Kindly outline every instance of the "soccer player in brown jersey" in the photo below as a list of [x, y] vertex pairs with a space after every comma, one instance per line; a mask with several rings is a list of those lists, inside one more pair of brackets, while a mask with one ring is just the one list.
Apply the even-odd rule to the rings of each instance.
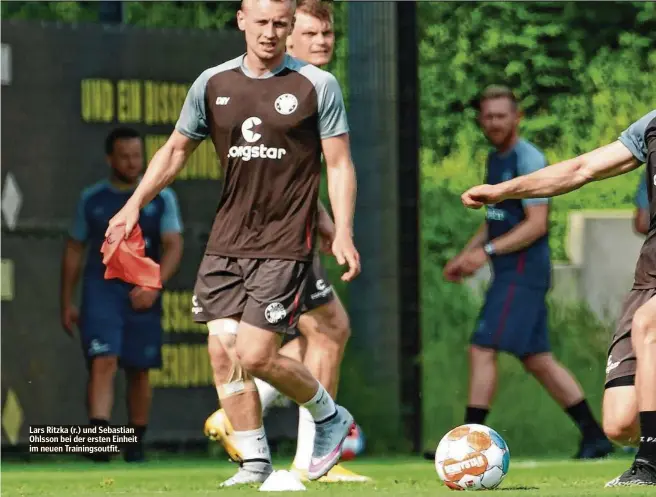
[[640, 443], [632, 466], [620, 476], [607, 483], [607, 487], [637, 485], [656, 485], [656, 203], [656, 109], [648, 113], [625, 130], [616, 141], [575, 158], [564, 161], [531, 174], [494, 185], [481, 185], [471, 188], [462, 195], [463, 205], [476, 209], [508, 199], [517, 199], [555, 196], [575, 190], [588, 183], [630, 172], [646, 162], [646, 177], [650, 210], [650, 226], [637, 263], [633, 286], [624, 303], [623, 310], [609, 348], [603, 409], [603, 425], [607, 436], [622, 444]]
[[[346, 310], [330, 284], [322, 264], [320, 254], [316, 251], [312, 267], [309, 272], [298, 325], [299, 335], [292, 337], [281, 349], [280, 353], [304, 363], [310, 371], [334, 398], [337, 392], [340, 366], [346, 343], [350, 335], [349, 319]], [[330, 3], [320, 0], [298, 0], [292, 34], [287, 39], [287, 52], [294, 57], [319, 67], [327, 65], [332, 59], [335, 41], [332, 9]], [[305, 407], [299, 407], [299, 419], [296, 455], [292, 464], [292, 471], [302, 479], [306, 479], [312, 451], [315, 428], [313, 418]], [[228, 453], [238, 461], [242, 458], [229, 434], [233, 430], [222, 408], [207, 418], [205, 430], [207, 435], [221, 442]], [[323, 204], [319, 202], [318, 230], [321, 238], [321, 246], [328, 253], [335, 233], [335, 225]], [[356, 482], [369, 481], [368, 477], [357, 474], [337, 464], [321, 481], [326, 482]], [[281, 396], [275, 388], [261, 380], [255, 379], [264, 413]]]
[[198, 274], [192, 308], [195, 321], [207, 323], [209, 331], [208, 346], [219, 399], [234, 427], [233, 438], [243, 460], [238, 473], [222, 485], [227, 486], [264, 481], [272, 471], [270, 453], [262, 422], [261, 407], [253, 377], [263, 379], [310, 412], [317, 428], [307, 477], [313, 481], [325, 475], [340, 459], [342, 444], [354, 421], [349, 411], [338, 405], [303, 364], [278, 353], [282, 337], [297, 325], [308, 272], [312, 264], [317, 226], [318, 194], [323, 155], [326, 163], [329, 195], [335, 219], [335, 233], [331, 248], [339, 264], [349, 266], [342, 279], [350, 282], [360, 271], [359, 256], [351, 238], [356, 186], [355, 170], [351, 159], [347, 119], [341, 90], [334, 76], [285, 54], [286, 39], [291, 30], [295, 6], [294, 0], [244, 0], [237, 16], [239, 28], [245, 33], [247, 53], [203, 72], [191, 86], [173, 134], [154, 156], [139, 187], [123, 209], [110, 221], [110, 228], [124, 225], [127, 236], [139, 220], [139, 209], [175, 178], [187, 159], [202, 140], [210, 136], [224, 169], [223, 187], [212, 230]]

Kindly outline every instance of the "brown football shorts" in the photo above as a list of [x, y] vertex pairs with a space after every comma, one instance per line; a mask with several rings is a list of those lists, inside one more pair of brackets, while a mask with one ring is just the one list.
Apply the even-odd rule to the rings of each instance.
[[308, 312], [327, 304], [335, 299], [334, 291], [328, 279], [327, 274], [321, 260], [321, 256], [317, 253], [315, 253], [311, 268], [308, 272], [304, 294], [302, 301], [301, 314]]
[[[312, 311], [335, 300], [335, 295], [334, 290], [328, 279], [327, 274], [321, 260], [321, 256], [317, 253], [315, 253], [311, 267], [307, 275], [307, 279], [301, 307], [301, 315]], [[297, 327], [287, 335], [284, 342], [286, 343], [302, 335]]]
[[238, 258], [206, 254], [201, 262], [195, 286], [192, 311], [194, 321], [204, 323], [217, 319], [238, 316], [246, 323], [267, 330], [284, 333], [292, 333], [298, 321], [308, 273], [311, 263], [291, 260]]
[[606, 371], [606, 388], [617, 386], [634, 386], [636, 370], [636, 356], [632, 345], [631, 332], [633, 317], [638, 309], [656, 294], [656, 289], [632, 289], [625, 299], [619, 320], [609, 348]]

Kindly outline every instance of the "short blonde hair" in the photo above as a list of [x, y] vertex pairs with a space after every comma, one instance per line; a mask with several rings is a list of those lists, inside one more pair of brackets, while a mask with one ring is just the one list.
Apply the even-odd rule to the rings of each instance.
[[[296, 12], [295, 11], [297, 7], [297, 1], [295, 0], [268, 0], [275, 3], [283, 3], [290, 2], [292, 6], [292, 12]], [[241, 0], [241, 10], [245, 10], [246, 4], [247, 4], [249, 0]], [[260, 0], [250, 0], [251, 1], [262, 1]]]
[[332, 23], [333, 21], [333, 11], [332, 4], [328, 2], [320, 0], [297, 0], [296, 10], [317, 18], [322, 21]]
[[506, 98], [510, 100], [515, 110], [518, 106], [518, 101], [513, 91], [509, 88], [505, 86], [501, 85], [492, 85], [485, 88], [476, 102], [476, 106], [479, 111], [481, 106], [484, 101], [502, 98]]

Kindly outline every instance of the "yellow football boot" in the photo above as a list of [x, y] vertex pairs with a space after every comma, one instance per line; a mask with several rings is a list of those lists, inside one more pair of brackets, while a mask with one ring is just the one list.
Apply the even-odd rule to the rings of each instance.
[[223, 409], [219, 409], [212, 414], [206, 421], [204, 427], [204, 434], [211, 440], [221, 443], [230, 458], [233, 462], [240, 463], [243, 461], [243, 457], [232, 441], [231, 436], [234, 431], [230, 422]]

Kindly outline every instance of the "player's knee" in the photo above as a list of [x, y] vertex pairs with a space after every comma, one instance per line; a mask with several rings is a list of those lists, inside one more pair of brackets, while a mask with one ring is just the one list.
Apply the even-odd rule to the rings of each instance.
[[523, 366], [527, 372], [535, 376], [541, 376], [549, 372], [552, 367], [554, 363], [550, 356], [545, 356], [541, 354], [536, 356], [530, 356], [522, 360]]
[[333, 322], [332, 331], [332, 335], [335, 342], [343, 349], [350, 338], [351, 334], [350, 321], [348, 316], [345, 311], [341, 307], [340, 312], [337, 313]]
[[231, 370], [233, 361], [230, 355], [226, 350], [223, 344], [217, 339], [211, 338], [208, 342], [208, 351], [213, 372], [214, 372], [215, 378], [222, 381], [227, 381], [229, 375]]
[[236, 351], [237, 360], [243, 369], [251, 375], [259, 378], [264, 377], [270, 369], [274, 358], [268, 349], [249, 346], [241, 346], [238, 344]]
[[656, 316], [651, 308], [642, 307], [635, 312], [632, 323], [632, 337], [635, 349], [638, 349], [642, 346], [656, 343]]
[[308, 337], [308, 341], [312, 342], [321, 348], [330, 350], [335, 349], [336, 352], [343, 350], [351, 335], [350, 324], [349, 317], [341, 305], [333, 304], [331, 308], [318, 310], [317, 315], [302, 316], [300, 325], [303, 332]]
[[621, 445], [629, 445], [635, 442], [637, 435], [637, 427], [633, 416], [611, 411], [612, 412], [604, 412], [602, 421], [604, 433], [608, 438]]
[[94, 377], [112, 377], [115, 375], [118, 368], [118, 362], [116, 356], [98, 356], [93, 359], [91, 369], [91, 375]]

